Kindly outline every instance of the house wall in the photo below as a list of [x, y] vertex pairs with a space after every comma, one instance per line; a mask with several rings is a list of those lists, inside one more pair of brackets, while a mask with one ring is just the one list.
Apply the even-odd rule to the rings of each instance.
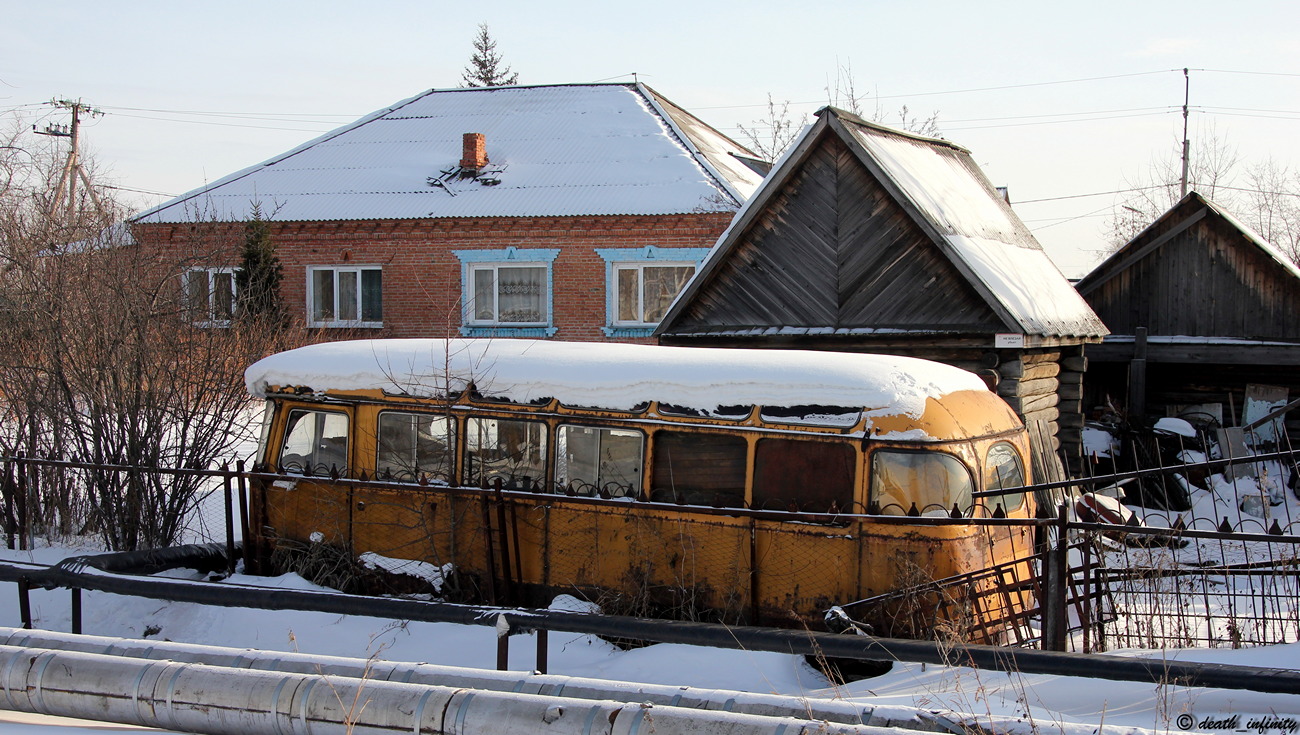
[[[321, 222], [273, 222], [270, 231], [283, 267], [282, 296], [285, 306], [298, 321], [307, 322], [307, 267], [312, 266], [381, 266], [383, 270], [383, 324], [381, 328], [320, 328], [317, 337], [304, 333], [304, 340], [365, 337], [438, 337], [458, 335], [461, 326], [462, 264], [454, 250], [559, 249], [552, 270], [554, 339], [584, 341], [599, 340], [652, 342], [648, 337], [607, 338], [600, 328], [607, 325], [606, 265], [596, 248], [698, 248], [711, 246], [730, 221], [731, 212], [657, 216], [606, 216], [539, 218], [495, 218]], [[163, 255], [213, 267], [238, 267], [243, 234], [241, 224], [204, 223], [197, 225], [137, 225], [136, 237], [143, 247], [157, 248]]]

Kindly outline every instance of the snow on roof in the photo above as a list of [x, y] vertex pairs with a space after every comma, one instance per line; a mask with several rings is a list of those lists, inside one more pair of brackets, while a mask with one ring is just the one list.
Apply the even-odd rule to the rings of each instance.
[[270, 356], [249, 367], [245, 375], [249, 393], [265, 397], [271, 387], [308, 389], [317, 393], [359, 390], [376, 390], [421, 397], [437, 397], [459, 392], [471, 381], [481, 394], [523, 403], [552, 397], [568, 405], [629, 411], [650, 400], [711, 414], [720, 407], [761, 405], [772, 407], [825, 406], [864, 409], [867, 416], [905, 415], [918, 418], [925, 412], [926, 400], [965, 390], [988, 392], [984, 382], [974, 374], [943, 364], [899, 356], [782, 350], [711, 349], [611, 343], [575, 343], [535, 340], [395, 339], [321, 343]]
[[[138, 222], [188, 222], [198, 217], [231, 220], [248, 219], [253, 201], [280, 221], [684, 213], [730, 209], [756, 188], [762, 178], [734, 157], [751, 153], [674, 105], [668, 115], [660, 104], [672, 105], [640, 83], [432, 90], [371, 114], [276, 157], [223, 178], [139, 215]], [[478, 178], [456, 176], [464, 133], [484, 133], [489, 165]]]
[[[1239, 230], [1250, 241], [1275, 260], [1294, 276], [1300, 279], [1300, 268], [1252, 228], [1239, 220], [1230, 212], [1218, 204], [1207, 198], [1201, 197], [1206, 206], [1220, 215], [1228, 222]], [[1192, 191], [1189, 196], [1197, 193]]]
[[1070, 284], [1008, 204], [985, 177], [966, 149], [948, 142], [904, 133], [866, 122], [841, 111], [827, 110], [835, 115], [925, 220], [944, 238], [952, 254], [973, 273], [1028, 334], [1098, 336], [1108, 332], [1102, 322]]

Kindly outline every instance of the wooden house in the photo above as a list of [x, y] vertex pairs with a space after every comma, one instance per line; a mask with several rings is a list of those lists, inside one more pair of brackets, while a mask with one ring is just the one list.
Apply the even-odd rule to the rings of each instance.
[[1089, 405], [1101, 406], [1108, 401], [1125, 410], [1135, 426], [1169, 415], [1206, 419], [1211, 417], [1226, 426], [1238, 425], [1251, 386], [1271, 386], [1296, 397], [1300, 386], [1300, 269], [1226, 210], [1194, 191], [1078, 282], [1077, 288], [1113, 333], [1091, 349], [1086, 395]]
[[1054, 450], [1062, 444], [1077, 453], [1082, 418], [1080, 401], [1085, 345], [1100, 341], [1106, 329], [1051, 261], [1006, 201], [986, 179], [967, 150], [946, 141], [922, 137], [873, 124], [843, 110], [827, 106], [743, 207], [655, 332], [663, 344], [816, 349], [903, 354], [945, 362], [981, 373], [1028, 423], [1041, 421], [1038, 445]]

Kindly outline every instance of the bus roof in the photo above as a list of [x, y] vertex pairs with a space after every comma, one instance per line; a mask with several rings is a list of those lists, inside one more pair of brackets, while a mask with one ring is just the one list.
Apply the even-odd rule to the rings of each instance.
[[[909, 416], [918, 419], [925, 413], [928, 401], [959, 391], [977, 391], [993, 397], [981, 379], [970, 372], [939, 363], [899, 356], [813, 351], [671, 347], [647, 345], [507, 339], [384, 339], [320, 343], [273, 355], [253, 364], [245, 373], [249, 392], [264, 397], [274, 389], [304, 391], [320, 394], [379, 390], [391, 394], [436, 398], [460, 394], [471, 382], [480, 395], [524, 404], [552, 398], [570, 406], [632, 411], [652, 400], [711, 416], [726, 415], [731, 406], [798, 407], [837, 407], [851, 409], [847, 423], [854, 426], [860, 418]], [[807, 423], [837, 423], [830, 415]]]

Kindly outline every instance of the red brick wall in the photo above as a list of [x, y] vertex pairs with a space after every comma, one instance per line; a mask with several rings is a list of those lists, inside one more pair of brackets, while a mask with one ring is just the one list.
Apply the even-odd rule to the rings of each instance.
[[[652, 245], [663, 248], [711, 246], [730, 221], [731, 213], [703, 213], [661, 216], [613, 216], [272, 223], [272, 236], [284, 269], [282, 296], [286, 306], [301, 322], [307, 320], [306, 272], [307, 266], [349, 265], [378, 265], [383, 267], [383, 329], [321, 330], [325, 339], [340, 337], [458, 337], [461, 324], [461, 263], [453, 250], [499, 250], [507, 247], [560, 249], [553, 266], [553, 323], [557, 330], [553, 340], [607, 340], [600, 328], [607, 324], [605, 262], [594, 252], [596, 248], [634, 248]], [[212, 266], [238, 266], [242, 234], [241, 225], [204, 224], [200, 225], [138, 225], [135, 238], [145, 247], [155, 247], [174, 257], [195, 258]], [[315, 339], [304, 332], [304, 341]]]

